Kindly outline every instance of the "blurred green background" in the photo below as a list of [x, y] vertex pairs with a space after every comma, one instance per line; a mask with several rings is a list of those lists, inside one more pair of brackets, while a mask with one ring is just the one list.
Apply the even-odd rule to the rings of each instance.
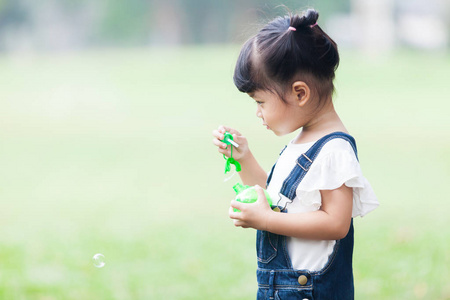
[[[224, 161], [212, 144], [211, 131], [222, 123], [237, 128], [247, 136], [254, 153], [264, 168], [269, 169], [278, 156], [279, 151], [294, 135], [279, 138], [267, 131], [255, 116], [256, 107], [249, 97], [238, 92], [232, 82], [233, 69], [240, 47], [237, 42], [248, 37], [250, 21], [246, 19], [227, 40], [215, 41], [204, 37], [199, 40], [159, 41], [147, 38], [124, 42], [120, 34], [93, 38], [93, 42], [65, 42], [64, 47], [47, 44], [34, 34], [18, 44], [4, 43], [0, 63], [0, 299], [254, 299], [256, 291], [254, 230], [236, 229], [228, 218], [229, 203], [234, 194], [231, 188], [239, 177], [224, 183]], [[365, 217], [354, 220], [356, 237], [354, 259], [356, 299], [450, 299], [450, 222], [448, 216], [450, 205], [446, 187], [450, 177], [450, 102], [450, 57], [446, 46], [428, 49], [397, 43], [390, 47], [367, 52], [355, 42], [346, 44], [343, 37], [340, 66], [337, 73], [335, 104], [348, 129], [356, 137], [363, 171], [375, 190], [382, 206]], [[105, 255], [105, 267], [96, 269], [91, 259], [97, 252]], [[243, 14], [262, 8], [249, 0]], [[110, 21], [111, 26], [120, 27], [130, 19], [117, 18]], [[268, 16], [278, 9], [269, 1], [264, 8]], [[341, 11], [351, 11], [351, 3], [343, 2]], [[181, 2], [168, 2], [182, 11]], [[81, 0], [69, 3], [83, 8]], [[135, 28], [143, 27], [137, 17]], [[266, 17], [256, 14], [255, 22]], [[327, 20], [333, 21], [331, 9]]]

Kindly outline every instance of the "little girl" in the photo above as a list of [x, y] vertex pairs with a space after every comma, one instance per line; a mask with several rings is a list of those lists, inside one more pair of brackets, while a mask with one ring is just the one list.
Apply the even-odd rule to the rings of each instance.
[[[297, 136], [282, 150], [276, 163], [268, 175], [259, 165], [249, 149], [246, 138], [235, 129], [222, 126], [213, 132], [214, 142], [220, 153], [230, 156], [230, 147], [221, 142], [226, 131], [230, 131], [239, 147], [234, 149], [233, 156], [241, 165], [240, 177], [245, 185], [256, 185], [259, 196], [257, 202], [251, 204], [232, 201], [229, 215], [236, 226], [257, 229], [258, 283], [257, 299], [329, 299], [345, 300], [354, 298], [352, 263], [353, 241], [353, 218], [367, 214], [378, 206], [378, 201], [369, 183], [362, 174], [357, 156], [355, 141], [349, 134], [334, 108], [332, 98], [334, 89], [333, 81], [339, 61], [337, 45], [317, 24], [318, 13], [311, 9], [302, 14], [277, 18], [265, 26], [258, 34], [247, 41], [242, 48], [235, 68], [234, 81], [239, 91], [249, 94], [257, 103], [256, 115], [267, 129], [280, 136], [302, 129]], [[270, 208], [261, 187], [266, 187], [278, 209]], [[241, 211], [234, 212], [233, 207]]]

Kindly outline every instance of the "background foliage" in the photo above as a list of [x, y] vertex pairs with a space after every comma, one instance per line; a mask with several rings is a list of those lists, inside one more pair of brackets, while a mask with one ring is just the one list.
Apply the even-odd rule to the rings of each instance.
[[277, 15], [286, 13], [289, 9], [300, 10], [313, 6], [321, 12], [321, 21], [326, 21], [330, 14], [348, 11], [351, 3], [347, 0], [332, 1], [328, 0], [317, 1], [315, 0], [287, 1], [273, 0], [262, 1], [254, 0], [239, 1], [235, 0], [219, 0], [215, 1], [201, 0], [131, 0], [127, 1], [117, 0], [43, 0], [38, 2], [26, 0], [0, 0], [0, 50], [9, 50], [11, 42], [16, 47], [25, 47], [9, 36], [23, 37], [25, 44], [31, 44], [38, 49], [62, 49], [95, 46], [140, 46], [152, 44], [173, 44], [220, 43], [241, 41], [247, 37], [239, 37], [242, 29], [260, 23], [262, 19], [270, 19]]

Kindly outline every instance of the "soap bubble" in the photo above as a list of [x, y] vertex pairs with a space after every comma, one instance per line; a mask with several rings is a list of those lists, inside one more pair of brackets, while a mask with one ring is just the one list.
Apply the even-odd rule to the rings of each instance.
[[98, 268], [101, 268], [105, 266], [105, 258], [103, 254], [99, 253], [98, 253], [94, 255], [92, 259], [93, 261], [94, 266]]

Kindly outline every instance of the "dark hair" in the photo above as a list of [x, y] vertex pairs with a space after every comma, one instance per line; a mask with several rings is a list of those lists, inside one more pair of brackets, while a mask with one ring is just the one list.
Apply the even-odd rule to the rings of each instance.
[[233, 80], [240, 92], [252, 93], [258, 90], [267, 90], [277, 93], [284, 102], [285, 100], [285, 93], [293, 82], [299, 80], [306, 82], [317, 94], [320, 100], [324, 100], [334, 92], [333, 80], [339, 63], [339, 56], [336, 43], [316, 24], [319, 14], [313, 9], [309, 9], [301, 15], [291, 15], [276, 18], [260, 30], [258, 34], [249, 39], [242, 48], [236, 64]]

